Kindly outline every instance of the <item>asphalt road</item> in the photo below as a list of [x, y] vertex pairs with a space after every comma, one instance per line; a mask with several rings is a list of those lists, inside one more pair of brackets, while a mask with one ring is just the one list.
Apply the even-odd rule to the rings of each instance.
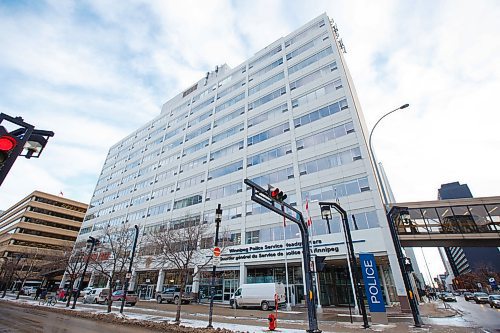
[[115, 332], [126, 333], [151, 333], [155, 331], [122, 325], [115, 325], [98, 321], [70, 316], [45, 310], [41, 310], [34, 308], [27, 308], [10, 305], [6, 302], [2, 302], [0, 309], [0, 333], [81, 333], [89, 333], [102, 332], [111, 333]]
[[477, 304], [473, 301], [465, 301], [462, 296], [457, 296], [457, 303], [452, 302], [448, 303], [451, 307], [459, 311], [462, 315], [462, 319], [468, 322], [470, 322], [480, 327], [486, 332], [500, 332], [500, 309], [491, 308], [489, 304]]

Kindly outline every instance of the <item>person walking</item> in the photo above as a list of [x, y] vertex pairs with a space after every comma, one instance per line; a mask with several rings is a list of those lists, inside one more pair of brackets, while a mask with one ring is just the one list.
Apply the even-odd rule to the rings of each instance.
[[41, 293], [41, 288], [39, 287], [37, 287], [35, 292], [35, 296], [34, 300], [37, 300], [39, 297]]

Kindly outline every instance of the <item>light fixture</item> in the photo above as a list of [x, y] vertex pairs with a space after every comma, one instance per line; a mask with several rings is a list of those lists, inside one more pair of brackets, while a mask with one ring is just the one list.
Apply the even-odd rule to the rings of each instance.
[[322, 219], [331, 219], [332, 215], [330, 208], [331, 207], [324, 205], [326, 206], [321, 206], [321, 211]]

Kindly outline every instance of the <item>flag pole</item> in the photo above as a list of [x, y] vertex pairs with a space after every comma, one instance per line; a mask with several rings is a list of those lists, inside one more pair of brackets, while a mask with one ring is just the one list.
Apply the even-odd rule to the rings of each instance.
[[[287, 254], [286, 233], [286, 219], [283, 215], [283, 226], [284, 246], [284, 256], [285, 260], [286, 290], [287, 301], [286, 304], [286, 311], [291, 311], [290, 297], [289, 282], [288, 269], [287, 258]], [[282, 206], [282, 210], [284, 211], [284, 206]]]
[[[314, 228], [312, 224], [312, 220], [310, 216], [308, 198], [306, 198], [306, 211], [308, 219], [307, 223], [309, 228], [311, 228], [311, 232], [309, 233], [310, 237], [311, 245], [311, 251], [314, 255], [315, 254], [314, 247], [313, 235], [314, 233]], [[322, 313], [322, 308], [320, 298], [320, 294], [318, 276], [316, 265], [314, 265], [315, 269], [314, 270], [314, 277], [316, 290], [317, 302], [317, 311], [318, 313]], [[313, 261], [314, 259], [315, 261], [315, 256], [314, 257]]]

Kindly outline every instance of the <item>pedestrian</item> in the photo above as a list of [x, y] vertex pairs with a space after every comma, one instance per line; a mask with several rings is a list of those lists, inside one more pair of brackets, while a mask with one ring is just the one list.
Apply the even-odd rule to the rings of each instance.
[[47, 294], [47, 290], [45, 289], [43, 289], [40, 294], [40, 299], [46, 299]]
[[37, 287], [35, 292], [35, 296], [34, 300], [37, 300], [39, 297], [41, 292], [41, 288], [39, 287]]

